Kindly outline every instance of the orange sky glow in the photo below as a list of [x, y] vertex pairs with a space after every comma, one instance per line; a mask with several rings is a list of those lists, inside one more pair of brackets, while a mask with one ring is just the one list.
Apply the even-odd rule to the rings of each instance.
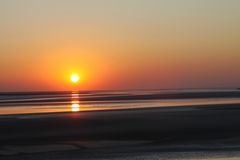
[[[94, 0], [90, 2], [86, 1], [60, 1], [54, 0], [32, 1], [2, 0], [0, 6], [0, 91], [62, 90], [71, 90], [124, 89], [197, 88], [227, 88], [240, 86], [240, 43], [240, 18], [240, 1], [208, 0], [199, 1], [191, 0], [180, 1], [176, 0], [164, 1], [148, 0], [138, 1], [134, 0], [128, 1]], [[79, 83], [75, 84], [71, 83], [70, 76], [75, 73], [81, 77]]]

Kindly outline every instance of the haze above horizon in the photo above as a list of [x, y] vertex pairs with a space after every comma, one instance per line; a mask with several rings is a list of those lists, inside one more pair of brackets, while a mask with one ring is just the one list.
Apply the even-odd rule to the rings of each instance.
[[[236, 0], [166, 0], [78, 0], [44, 0], [40, 1], [34, 0], [19, 1], [15, 0], [0, 0], [0, 91], [57, 90], [70, 90], [74, 89], [87, 90], [97, 90], [101, 89], [108, 90], [122, 89], [175, 88], [240, 88], [240, 82], [240, 1]], [[71, 84], [69, 78], [74, 72], [81, 77], [81, 81], [76, 85]]]

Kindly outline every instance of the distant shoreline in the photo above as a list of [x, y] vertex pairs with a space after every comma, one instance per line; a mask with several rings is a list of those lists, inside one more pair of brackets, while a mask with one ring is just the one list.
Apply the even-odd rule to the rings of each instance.
[[35, 94], [53, 93], [70, 93], [74, 92], [83, 93], [90, 93], [95, 92], [93, 93], [102, 92], [107, 92], [120, 91], [118, 92], [125, 91], [173, 91], [190, 90], [188, 91], [195, 90], [214, 90], [218, 91], [220, 90], [225, 91], [223, 90], [227, 91], [231, 90], [231, 91], [235, 90], [239, 90], [240, 88], [164, 88], [158, 89], [154, 88], [152, 88], [147, 89], [112, 89], [106, 89], [90, 90], [92, 89], [87, 90], [83, 90], [79, 89], [75, 90], [55, 90], [57, 91], [49, 90], [32, 90], [18, 91], [20, 90], [14, 91], [0, 91], [0, 95], [3, 94], [30, 94], [37, 93]]

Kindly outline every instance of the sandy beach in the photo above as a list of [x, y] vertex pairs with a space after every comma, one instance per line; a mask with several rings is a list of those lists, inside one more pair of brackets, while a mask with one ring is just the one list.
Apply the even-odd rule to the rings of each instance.
[[151, 108], [129, 109], [101, 111], [89, 111], [70, 113], [23, 114], [8, 116], [2, 116], [0, 120], [0, 151], [1, 159], [33, 159], [161, 159], [181, 159], [182, 156], [185, 159], [199, 159], [208, 158], [212, 159], [217, 158], [233, 158], [240, 157], [240, 111], [239, 104], [220, 104], [218, 105], [202, 105], [169, 107]]

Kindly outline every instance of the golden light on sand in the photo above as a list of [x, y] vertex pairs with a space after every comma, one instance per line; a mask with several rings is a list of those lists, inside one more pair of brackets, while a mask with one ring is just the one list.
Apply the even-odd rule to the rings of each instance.
[[78, 74], [72, 74], [70, 78], [73, 83], [75, 83], [79, 82], [80, 78]]

